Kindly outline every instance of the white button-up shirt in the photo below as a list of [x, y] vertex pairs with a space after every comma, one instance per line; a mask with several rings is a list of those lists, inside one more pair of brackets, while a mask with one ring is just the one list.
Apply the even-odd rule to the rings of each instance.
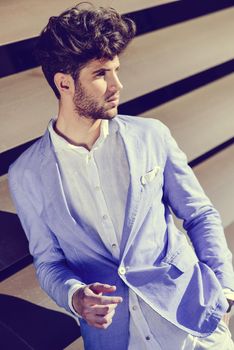
[[[122, 139], [118, 131], [118, 125], [102, 119], [99, 137], [94, 144], [91, 150], [89, 151], [83, 147], [72, 145], [56, 133], [53, 128], [53, 119], [48, 127], [53, 145], [59, 165], [63, 187], [70, 212], [74, 219], [79, 215], [85, 223], [94, 228], [99, 234], [107, 249], [112, 252], [113, 256], [118, 259], [120, 251], [120, 244], [124, 221], [128, 187], [130, 181], [129, 168]], [[174, 348], [177, 349], [192, 349], [191, 344], [187, 346], [188, 341], [187, 334], [176, 327], [164, 319], [154, 311], [141, 299], [131, 290], [129, 290], [130, 333], [129, 345], [128, 350], [154, 350]], [[69, 303], [71, 310], [75, 313], [71, 301], [72, 294], [81, 286], [78, 284], [69, 291]], [[125, 274], [125, 267], [119, 267], [119, 274]], [[108, 172], [108, 179], [105, 171], [108, 167]]]

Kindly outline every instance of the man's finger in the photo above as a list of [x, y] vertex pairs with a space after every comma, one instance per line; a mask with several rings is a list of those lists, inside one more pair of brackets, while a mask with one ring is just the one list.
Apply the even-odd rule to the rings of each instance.
[[96, 305], [89, 307], [89, 312], [91, 312], [97, 315], [103, 315], [103, 316], [108, 314], [112, 312], [116, 308], [118, 304], [111, 304], [107, 305]]
[[107, 329], [110, 325], [112, 322], [111, 320], [109, 324], [97, 324], [99, 323], [89, 324], [92, 326], [96, 328], [103, 329]]
[[88, 324], [92, 326], [101, 325], [108, 325], [112, 323], [112, 319], [115, 313], [115, 310], [112, 310], [112, 312], [106, 315], [96, 315], [92, 313], [88, 313], [85, 315], [85, 319]]
[[116, 286], [107, 284], [97, 283], [95, 283], [89, 286], [89, 287], [93, 292], [97, 294], [102, 293], [110, 293], [115, 291], [116, 290]]
[[112, 319], [114, 315], [115, 311], [114, 309], [112, 312], [112, 313], [105, 316], [98, 316], [90, 315], [90, 316], [87, 321], [89, 325], [93, 326], [100, 329], [105, 329], [109, 327], [112, 322]]
[[115, 313], [115, 310], [112, 311], [112, 312], [104, 316], [102, 316], [96, 315], [94, 319], [95, 321], [95, 323], [102, 324], [106, 324], [110, 323]]
[[115, 296], [111, 297], [107, 296], [97, 295], [93, 296], [89, 295], [88, 296], [84, 296], [84, 302], [85, 304], [90, 306], [93, 305], [103, 305], [114, 304], [118, 304], [122, 302], [122, 297]]

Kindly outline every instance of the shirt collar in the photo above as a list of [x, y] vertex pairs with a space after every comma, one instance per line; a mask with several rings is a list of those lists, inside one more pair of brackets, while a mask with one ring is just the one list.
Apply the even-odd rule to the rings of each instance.
[[[74, 150], [78, 152], [79, 153], [86, 153], [89, 151], [88, 150], [81, 146], [76, 146], [70, 143], [61, 136], [56, 133], [53, 126], [56, 121], [56, 119], [51, 119], [48, 126], [48, 130], [50, 134], [51, 139], [56, 152], [60, 150]], [[91, 151], [97, 149], [105, 140], [109, 134], [109, 120], [102, 120], [101, 122], [100, 131], [100, 135], [94, 144]]]

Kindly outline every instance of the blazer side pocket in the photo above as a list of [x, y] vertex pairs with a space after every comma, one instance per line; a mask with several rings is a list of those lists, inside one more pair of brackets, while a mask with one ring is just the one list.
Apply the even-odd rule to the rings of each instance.
[[199, 261], [193, 248], [189, 245], [187, 246], [183, 246], [181, 249], [166, 257], [163, 261], [178, 268], [181, 272], [184, 272], [188, 270], [193, 266]]

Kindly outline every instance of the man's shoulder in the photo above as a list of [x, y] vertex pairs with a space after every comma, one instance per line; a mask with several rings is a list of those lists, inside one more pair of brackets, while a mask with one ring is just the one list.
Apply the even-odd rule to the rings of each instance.
[[140, 139], [147, 145], [153, 144], [157, 146], [164, 144], [165, 139], [167, 136], [169, 130], [166, 125], [161, 122], [160, 120], [152, 118], [127, 116], [128, 115], [118, 115], [118, 121], [119, 125], [124, 127], [127, 135], [131, 135]]
[[36, 141], [19, 156], [11, 165], [8, 172], [9, 179], [12, 180], [15, 178], [19, 179], [23, 177], [25, 173], [25, 171], [31, 170], [34, 172], [36, 172], [40, 165], [40, 159], [42, 156], [43, 145], [45, 142], [45, 138], [47, 138], [47, 135], [45, 134]]
[[138, 116], [120, 115], [118, 115], [118, 122], [121, 123], [125, 124], [127, 127], [134, 128], [134, 132], [135, 130], [143, 132], [147, 131], [152, 131], [152, 130], [160, 133], [164, 133], [167, 128], [161, 121], [155, 118], [142, 117]]

